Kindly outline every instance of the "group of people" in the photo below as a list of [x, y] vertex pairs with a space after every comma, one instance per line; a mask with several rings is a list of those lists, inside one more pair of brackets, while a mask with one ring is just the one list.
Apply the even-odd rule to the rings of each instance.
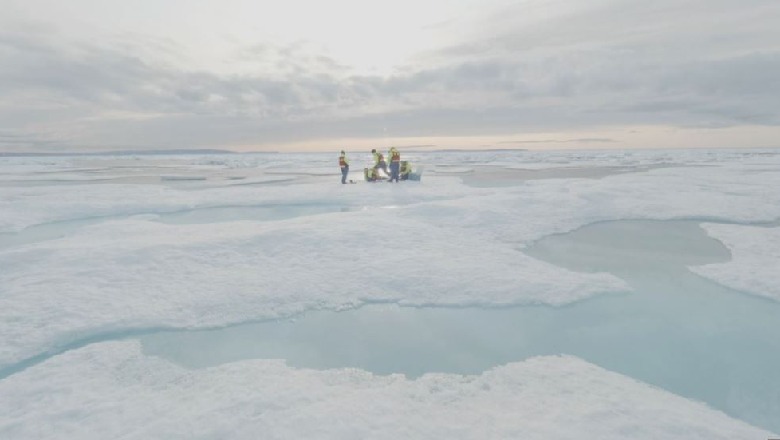
[[[375, 149], [370, 150], [374, 160], [374, 164], [373, 168], [364, 168], [364, 177], [366, 181], [373, 182], [389, 178], [388, 182], [399, 182], [399, 180], [406, 180], [411, 172], [411, 164], [407, 161], [401, 161], [401, 155], [397, 148], [391, 147], [388, 152], [389, 162], [389, 172], [387, 162], [384, 155]], [[344, 150], [341, 150], [339, 158], [339, 164], [342, 175], [341, 183], [344, 184], [348, 183], [349, 163]], [[379, 176], [379, 170], [384, 171], [385, 177]]]

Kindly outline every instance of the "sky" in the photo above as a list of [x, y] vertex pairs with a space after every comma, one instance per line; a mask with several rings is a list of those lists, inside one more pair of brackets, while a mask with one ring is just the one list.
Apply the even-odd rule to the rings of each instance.
[[408, 149], [483, 148], [588, 148], [780, 147], [780, 3], [775, 0], [659, 0], [647, 3], [628, 0], [420, 0], [366, 1], [138, 0], [131, 2], [96, 0], [0, 0], [0, 152], [39, 152], [213, 148], [240, 151], [328, 151], [344, 148], [360, 151], [393, 145]]

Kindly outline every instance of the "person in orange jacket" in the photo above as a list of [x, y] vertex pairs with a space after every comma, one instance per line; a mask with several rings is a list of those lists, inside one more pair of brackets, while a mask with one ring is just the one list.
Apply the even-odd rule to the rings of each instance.
[[388, 153], [390, 160], [390, 169], [391, 173], [390, 178], [390, 182], [394, 181], [399, 183], [400, 159], [400, 153], [395, 147], [391, 147]]

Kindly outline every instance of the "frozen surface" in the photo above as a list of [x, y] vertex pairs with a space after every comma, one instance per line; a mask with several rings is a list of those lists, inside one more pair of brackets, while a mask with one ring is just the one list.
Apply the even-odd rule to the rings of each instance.
[[391, 304], [372, 305], [338, 312], [308, 312], [292, 319], [258, 322], [211, 330], [154, 332], [140, 336], [145, 353], [163, 357], [190, 368], [203, 368], [246, 359], [285, 359], [290, 366], [322, 369], [355, 367], [380, 374], [403, 373], [412, 378], [431, 372], [477, 374], [499, 365], [542, 355], [565, 353], [706, 404], [727, 414], [778, 432], [780, 427], [780, 339], [766, 329], [780, 325], [780, 304], [737, 292], [692, 274], [686, 267], [730, 260], [729, 251], [692, 221], [614, 221], [589, 225], [570, 233], [546, 237], [525, 251], [534, 256], [577, 271], [614, 273], [632, 285], [632, 294], [605, 295], [563, 307], [504, 307], [500, 308], [448, 307], [401, 307]]
[[[369, 302], [396, 302], [409, 305], [441, 305], [564, 304], [599, 293], [628, 290], [623, 282], [608, 274], [578, 274], [531, 258], [506, 245], [387, 213], [390, 209], [351, 212], [300, 217], [284, 221], [165, 224], [150, 220], [117, 220], [86, 226], [62, 238], [0, 251], [0, 284], [4, 293], [0, 298], [0, 333], [6, 336], [0, 345], [0, 365], [12, 363], [92, 334], [144, 328], [212, 326], [254, 319], [284, 316], [310, 309], [341, 309]], [[374, 231], [388, 231], [388, 238], [377, 243]], [[401, 278], [388, 276], [390, 270], [405, 275]]]
[[[553, 312], [617, 297], [644, 298], [619, 274], [548, 261], [530, 251], [539, 240], [595, 223], [621, 219], [692, 220], [748, 226], [780, 220], [780, 156], [777, 150], [714, 150], [710, 151], [574, 152], [403, 152], [404, 158], [428, 168], [420, 183], [340, 185], [334, 154], [281, 154], [0, 158], [0, 406], [0, 428], [11, 437], [36, 438], [36, 426], [77, 433], [100, 432], [111, 438], [111, 430], [148, 429], [166, 438], [193, 437], [177, 416], [215, 437], [250, 436], [253, 428], [308, 430], [291, 408], [308, 407], [309, 414], [358, 414], [358, 438], [378, 419], [390, 424], [401, 419], [436, 422], [425, 426], [446, 431], [482, 408], [514, 408], [498, 390], [451, 413], [446, 403], [438, 401], [428, 409], [390, 395], [393, 405], [382, 410], [366, 405], [381, 393], [339, 405], [337, 396], [391, 379], [410, 385], [412, 402], [417, 381], [381, 378], [350, 370], [315, 372], [264, 361], [228, 364], [197, 372], [184, 372], [164, 361], [139, 355], [133, 343], [89, 343], [161, 329], [206, 329], [318, 311], [348, 310], [372, 303], [459, 308], [543, 307]], [[730, 432], [732, 438], [766, 438], [760, 431], [728, 431], [743, 424], [662, 392], [641, 414], [607, 405], [600, 417], [586, 411], [595, 388], [581, 394], [582, 420], [566, 424], [567, 413], [541, 418], [532, 411], [527, 417], [500, 411], [492, 419], [538, 438], [567, 436], [570, 426], [607, 437], [715, 437]], [[753, 295], [735, 294], [755, 301], [775, 279], [766, 265], [776, 258], [757, 242], [766, 238], [730, 243], [725, 229], [710, 232], [734, 250], [734, 261], [717, 260], [723, 273], [740, 272], [736, 277], [716, 280]], [[226, 393], [216, 385], [233, 381], [278, 387], [277, 380], [299, 391], [287, 396], [268, 392], [281, 405], [246, 405], [256, 394]], [[667, 397], [697, 410], [663, 424], [653, 424]], [[308, 378], [326, 382], [354, 377], [369, 377], [337, 388], [320, 400]], [[505, 380], [489, 373], [465, 378], [447, 377], [443, 391], [460, 396], [459, 381]], [[353, 180], [371, 160], [370, 153], [350, 153]], [[142, 365], [138, 371], [92, 374], [100, 365], [132, 365]], [[249, 412], [224, 422], [197, 417], [212, 411], [235, 415], [237, 407]], [[180, 411], [169, 422], [152, 419], [157, 404]], [[132, 416], [132, 425], [100, 418], [112, 410]], [[546, 370], [571, 364], [571, 357], [544, 359]], [[602, 371], [606, 388], [630, 379]], [[550, 408], [568, 404], [563, 391], [546, 399]], [[486, 420], [483, 432], [459, 431], [474, 439], [493, 435]], [[177, 407], [170, 402], [183, 399], [201, 403]], [[209, 394], [220, 395], [219, 409], [212, 406]], [[524, 383], [524, 366], [514, 380]], [[516, 371], [513, 364], [493, 371]], [[185, 391], [188, 381], [202, 385]], [[331, 437], [350, 437], [340, 430]]]
[[634, 290], [634, 295], [590, 301], [572, 308], [590, 308], [572, 318], [589, 323], [561, 339], [571, 345], [562, 351], [577, 355], [614, 371], [620, 372], [697, 400], [703, 401], [732, 415], [775, 431], [780, 431], [780, 362], [780, 341], [770, 329], [780, 326], [780, 304], [725, 287], [693, 274], [689, 267], [708, 263], [717, 264], [730, 260], [730, 253], [721, 243], [707, 238], [697, 222], [618, 221], [592, 224], [567, 234], [550, 236], [538, 241], [526, 251], [531, 255], [573, 270], [587, 272], [608, 271], [627, 281]]
[[707, 265], [693, 268], [694, 272], [723, 284], [744, 292], [749, 292], [780, 301], [780, 227], [764, 227], [712, 224], [704, 224], [705, 228], [710, 235], [724, 243], [731, 251], [733, 257], [731, 261], [723, 263]]
[[473, 439], [498, 438], [546, 439], [550, 438], [647, 439], [713, 440], [767, 439], [771, 434], [696, 403], [602, 369], [573, 357], [543, 357], [499, 367], [477, 376], [431, 374], [412, 381], [401, 375], [377, 376], [355, 369], [320, 371], [290, 368], [278, 361], [248, 361], [192, 372], [160, 359], [143, 355], [137, 342], [113, 342], [93, 345], [61, 355], [0, 382], [0, 437], [19, 439], [38, 438], [123, 439], [178, 438], [288, 439], [292, 438], [321, 439], [369, 438], [376, 439], [422, 438]]
[[[416, 164], [434, 163], [444, 168], [491, 164], [505, 167], [507, 173], [513, 174], [516, 185], [497, 188], [480, 188], [462, 184], [461, 179], [468, 176], [426, 174], [421, 185], [393, 189], [367, 185], [334, 188], [332, 183], [340, 179], [338, 172], [325, 175], [325, 171], [335, 166], [331, 155], [236, 155], [176, 158], [164, 163], [159, 157], [144, 166], [147, 159], [134, 159], [130, 168], [121, 158], [92, 159], [88, 161], [63, 158], [6, 159], [0, 163], [3, 172], [28, 177], [30, 165], [37, 171], [46, 163], [58, 171], [80, 175], [91, 169], [90, 174], [127, 179], [156, 172], [157, 180], [145, 185], [119, 183], [33, 186], [28, 179], [15, 186], [0, 186], [0, 232], [13, 232], [37, 224], [91, 217], [142, 214], [215, 206], [252, 206], [271, 203], [307, 203], [340, 202], [352, 206], [424, 204], [434, 209], [444, 208], [457, 213], [437, 220], [453, 219], [456, 226], [491, 227], [490, 223], [512, 220], [512, 234], [521, 240], [531, 240], [556, 232], [564, 232], [595, 221], [628, 218], [650, 218], [709, 217], [744, 222], [777, 220], [780, 216], [780, 158], [775, 151], [720, 151], [690, 151], [563, 153], [515, 152], [511, 153], [414, 153], [404, 157]], [[283, 174], [286, 181], [295, 172], [296, 184], [274, 185], [273, 190], [261, 191], [256, 187], [236, 185], [236, 177], [262, 180], [280, 177], [277, 173]], [[160, 176], [174, 174], [172, 168], [180, 174], [208, 175], [208, 181], [160, 182]], [[530, 179], [510, 167], [529, 163], [548, 174], [546, 179]], [[598, 179], [573, 178], [603, 167], [624, 173]], [[353, 166], [352, 178], [359, 177], [362, 165], [371, 163], [370, 155], [351, 155]], [[626, 173], [631, 167], [646, 172]], [[550, 171], [562, 163], [568, 167]], [[488, 232], [507, 229], [489, 228]]]

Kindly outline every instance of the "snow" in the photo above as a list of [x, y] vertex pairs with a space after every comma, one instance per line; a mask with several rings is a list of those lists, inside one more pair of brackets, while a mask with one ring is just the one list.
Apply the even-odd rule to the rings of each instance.
[[438, 167], [430, 171], [435, 173], [446, 174], [463, 174], [472, 172], [475, 170], [472, 168], [463, 167], [449, 166], [441, 166], [443, 167]]
[[725, 263], [704, 265], [691, 268], [693, 272], [740, 291], [754, 293], [780, 302], [780, 228], [706, 223], [702, 225], [710, 236], [724, 243], [730, 250], [732, 254], [732, 260]]
[[489, 193], [465, 194], [461, 197], [427, 203], [417, 208], [412, 214], [427, 221], [435, 221], [451, 227], [467, 229], [468, 233], [488, 235], [499, 241], [515, 242], [522, 246], [551, 234], [567, 232], [594, 222], [625, 219], [650, 219], [659, 220], [682, 219], [723, 220], [735, 222], [749, 222], [770, 221], [780, 218], [780, 173], [771, 174], [755, 173], [733, 164], [725, 164], [715, 170], [708, 167], [676, 167], [655, 169], [639, 173], [613, 175], [598, 179], [550, 179], [525, 181], [519, 186], [491, 188]]
[[[743, 292], [778, 299], [778, 229], [755, 226], [780, 220], [780, 150], [650, 151], [627, 152], [411, 152], [403, 157], [428, 169], [421, 182], [340, 185], [334, 154], [286, 154], [0, 158], [0, 372], [0, 438], [251, 438], [358, 438], [441, 437], [464, 438], [550, 438], [586, 436], [596, 438], [766, 438], [771, 435], [713, 410], [569, 356], [535, 358], [470, 376], [431, 374], [412, 381], [400, 375], [380, 376], [353, 369], [319, 371], [293, 368], [272, 360], [243, 361], [192, 372], [140, 352], [134, 333], [163, 329], [199, 329], [386, 302], [415, 307], [494, 307], [542, 305], [560, 308], [616, 291], [631, 295], [628, 284], [612, 274], [575, 272], [531, 257], [522, 252], [543, 237], [569, 232], [593, 223], [620, 219], [696, 220], [732, 250], [733, 261], [691, 268], [695, 272]], [[371, 159], [369, 153], [349, 153], [355, 181]], [[503, 168], [502, 177], [491, 183], [489, 168]]]
[[[608, 274], [577, 274], [525, 256], [510, 246], [404, 218], [400, 209], [359, 211], [260, 223], [250, 221], [183, 225], [170, 225], [143, 219], [116, 220], [84, 227], [69, 236], [0, 252], [2, 294], [0, 305], [0, 333], [7, 336], [0, 344], [0, 365], [15, 362], [66, 342], [76, 336], [135, 328], [213, 326], [256, 319], [284, 316], [310, 309], [341, 309], [367, 302], [396, 302], [407, 305], [498, 305], [539, 303], [561, 305], [599, 293], [630, 290], [622, 281]], [[25, 316], [23, 325], [10, 317]]]
[[78, 438], [83, 440], [113, 438], [140, 439], [158, 438], [309, 439], [361, 439], [436, 438], [461, 439], [507, 438], [546, 439], [550, 438], [649, 439], [766, 439], [772, 435], [703, 406], [568, 356], [539, 357], [499, 367], [475, 376], [429, 374], [412, 381], [401, 375], [379, 376], [353, 369], [319, 371], [286, 367], [282, 361], [262, 360], [240, 362], [202, 370], [187, 370], [157, 358], [144, 356], [136, 341], [99, 343], [61, 355], [0, 382], [0, 437], [20, 439]]

